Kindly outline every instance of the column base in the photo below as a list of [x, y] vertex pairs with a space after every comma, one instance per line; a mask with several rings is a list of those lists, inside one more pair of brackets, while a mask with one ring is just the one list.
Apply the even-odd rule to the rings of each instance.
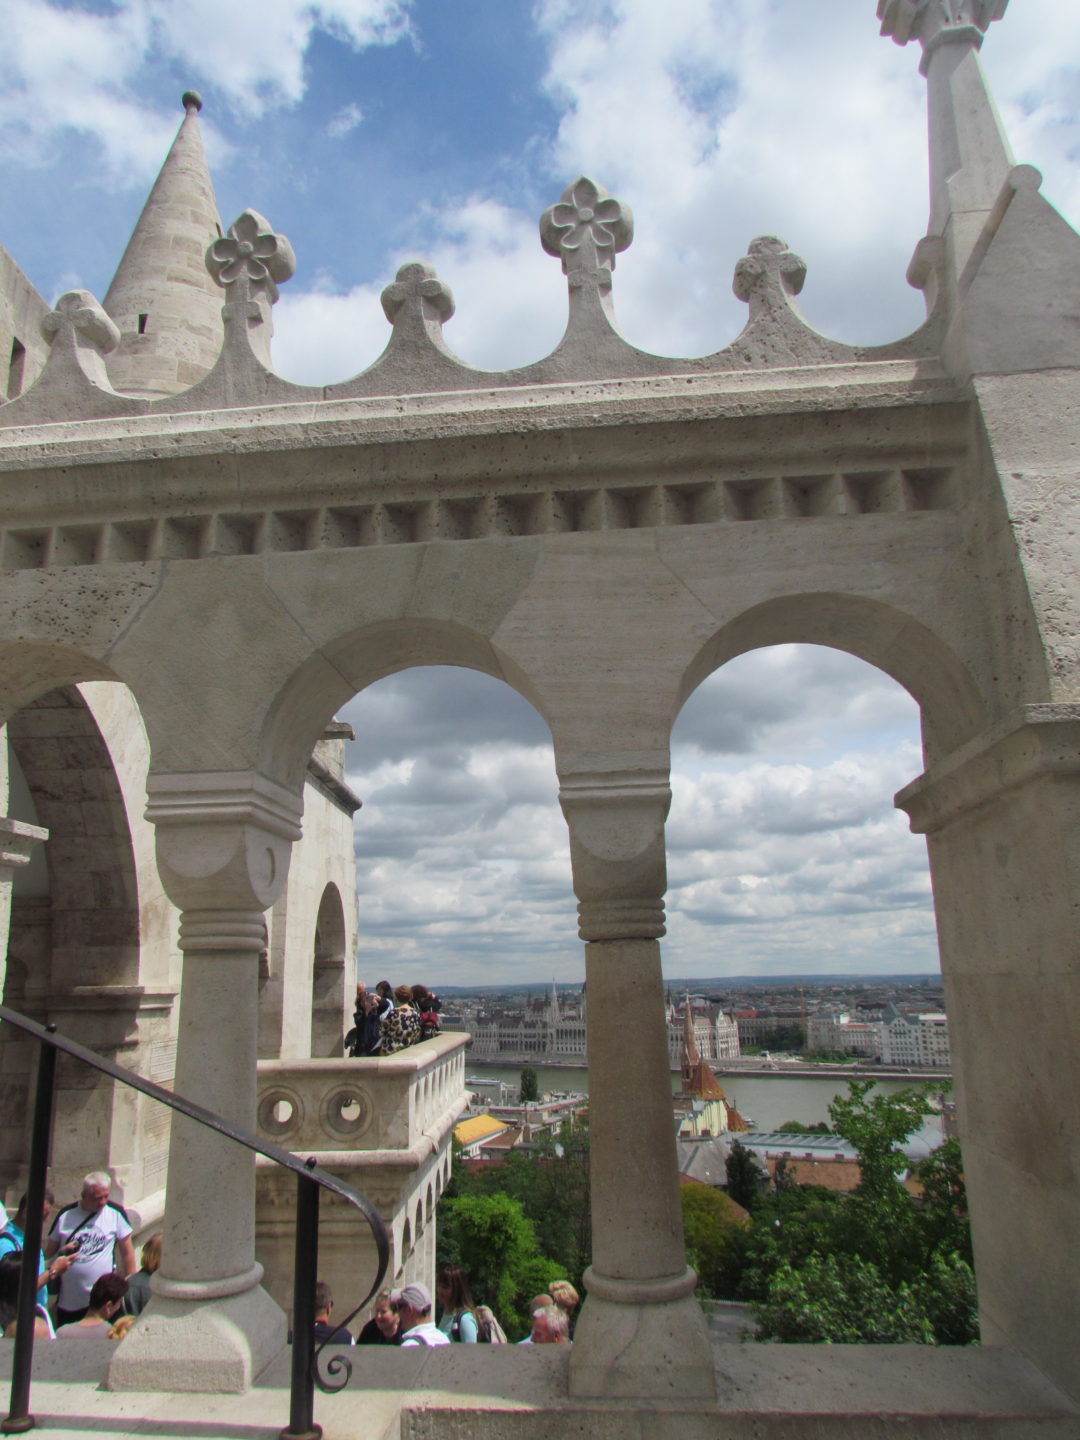
[[120, 1342], [109, 1367], [107, 1383], [109, 1390], [204, 1393], [243, 1393], [281, 1352], [286, 1344], [286, 1316], [260, 1285], [240, 1293], [207, 1300], [184, 1300], [155, 1295], [127, 1336]]
[[570, 1357], [569, 1388], [570, 1396], [712, 1400], [716, 1398], [715, 1360], [704, 1313], [692, 1294], [659, 1303], [619, 1302], [589, 1293], [576, 1328]]

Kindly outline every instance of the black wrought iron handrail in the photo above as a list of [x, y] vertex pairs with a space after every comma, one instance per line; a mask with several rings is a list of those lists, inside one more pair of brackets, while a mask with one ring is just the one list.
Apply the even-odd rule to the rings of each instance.
[[290, 1420], [280, 1440], [314, 1440], [322, 1433], [313, 1418], [315, 1385], [328, 1393], [344, 1388], [352, 1373], [351, 1360], [339, 1351], [328, 1361], [327, 1369], [337, 1380], [323, 1378], [318, 1364], [325, 1342], [316, 1349], [314, 1339], [314, 1302], [317, 1277], [319, 1188], [329, 1190], [361, 1212], [373, 1234], [378, 1256], [377, 1274], [371, 1289], [342, 1323], [347, 1326], [380, 1288], [390, 1261], [389, 1235], [374, 1205], [349, 1185], [317, 1166], [313, 1156], [306, 1161], [197, 1104], [123, 1068], [70, 1039], [5, 1006], [0, 1006], [0, 1021], [11, 1024], [41, 1042], [35, 1099], [9, 1413], [0, 1424], [3, 1433], [22, 1433], [34, 1427], [35, 1421], [29, 1410], [38, 1259], [41, 1248], [44, 1200], [51, 1135], [56, 1055], [58, 1050], [297, 1174], [297, 1185]]

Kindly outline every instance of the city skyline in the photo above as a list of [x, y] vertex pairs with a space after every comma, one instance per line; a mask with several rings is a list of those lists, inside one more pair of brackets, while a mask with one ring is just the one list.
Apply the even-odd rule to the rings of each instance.
[[[191, 86], [204, 95], [201, 122], [225, 225], [251, 205], [292, 240], [299, 264], [275, 311], [275, 367], [288, 378], [317, 384], [356, 372], [376, 357], [389, 334], [378, 296], [405, 259], [431, 261], [457, 298], [446, 342], [477, 367], [504, 367], [532, 361], [556, 345], [566, 317], [565, 281], [538, 241], [537, 216], [584, 171], [633, 208], [637, 233], [614, 273], [614, 304], [623, 332], [642, 348], [670, 354], [705, 354], [733, 340], [747, 312], [730, 290], [734, 267], [756, 234], [779, 233], [809, 267], [800, 305], [817, 329], [851, 343], [892, 340], [920, 324], [924, 305], [903, 276], [927, 221], [925, 96], [916, 53], [879, 38], [873, 0], [689, 0], [663, 11], [648, 0], [482, 0], [454, 8], [433, 0], [277, 0], [254, 24], [237, 0], [91, 0], [62, 7], [39, 0], [0, 0], [0, 167], [4, 244], [49, 301], [76, 285], [102, 296], [180, 117], [179, 94]], [[784, 647], [739, 658], [705, 682], [685, 706], [674, 730], [666, 972], [933, 971], [937, 962], [925, 851], [890, 798], [922, 769], [916, 707], [890, 679], [837, 652]], [[428, 671], [383, 680], [342, 712], [359, 730], [347, 766], [365, 805], [358, 818], [361, 973], [481, 983], [494, 972], [579, 979], [583, 966], [549, 740], [542, 719], [515, 693], [484, 676]], [[989, 28], [982, 56], [1019, 160], [1041, 166], [1048, 198], [1075, 222], [1080, 201], [1080, 8], [1027, 0]]]

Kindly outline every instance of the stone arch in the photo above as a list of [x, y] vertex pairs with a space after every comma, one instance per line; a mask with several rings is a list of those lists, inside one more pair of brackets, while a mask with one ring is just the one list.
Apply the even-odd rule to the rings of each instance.
[[676, 714], [703, 679], [728, 661], [749, 650], [790, 643], [816, 644], [846, 651], [884, 671], [908, 691], [920, 706], [926, 762], [948, 753], [983, 731], [990, 720], [989, 708], [967, 666], [949, 645], [920, 621], [890, 605], [865, 597], [822, 592], [786, 595], [762, 603], [733, 618], [702, 647], [686, 669], [678, 696]]
[[311, 1058], [340, 1057], [343, 1053], [343, 1022], [345, 1001], [346, 929], [344, 906], [337, 886], [332, 881], [326, 885], [321, 898], [315, 926], [312, 979]]
[[118, 680], [118, 676], [99, 659], [71, 646], [41, 641], [13, 640], [0, 643], [0, 723], [49, 692], [64, 687], [70, 687], [89, 680]]
[[503, 680], [522, 695], [549, 722], [535, 686], [519, 667], [486, 637], [455, 622], [431, 619], [405, 619], [382, 622], [350, 631], [303, 662], [280, 689], [269, 707], [259, 742], [259, 769], [293, 791], [301, 786], [306, 762], [329, 717], [357, 693], [391, 674], [420, 666], [461, 666]]
[[[142, 816], [149, 751], [138, 708], [126, 686], [85, 681], [42, 689], [11, 715], [6, 726], [12, 764], [12, 806], [50, 833], [37, 864], [13, 885], [7, 1002], [100, 1052], [156, 1079], [171, 1079], [173, 912], [156, 888], [152, 836]], [[164, 1175], [169, 1119], [161, 1108], [122, 1092], [84, 1067], [60, 1062], [53, 1160], [54, 1183], [66, 1192], [90, 1168], [112, 1169], [123, 1192], [144, 1194], [160, 1188]], [[0, 1066], [13, 1101], [0, 1134], [0, 1163], [4, 1184], [16, 1184], [25, 1153], [30, 1054], [6, 1029], [0, 1037]]]

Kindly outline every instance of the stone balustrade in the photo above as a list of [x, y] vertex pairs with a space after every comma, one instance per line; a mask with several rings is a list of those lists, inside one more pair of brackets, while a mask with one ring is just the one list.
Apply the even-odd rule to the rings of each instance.
[[[355, 1186], [375, 1204], [392, 1235], [392, 1261], [388, 1284], [416, 1279], [434, 1285], [434, 1210], [450, 1175], [450, 1144], [453, 1127], [466, 1104], [464, 1085], [466, 1034], [445, 1034], [386, 1058], [260, 1061], [258, 1068], [258, 1130], [268, 1139], [305, 1157], [315, 1155], [320, 1165]], [[291, 1306], [295, 1188], [293, 1177], [260, 1159], [257, 1176], [256, 1251], [266, 1271], [265, 1286], [284, 1309]], [[341, 1319], [369, 1287], [375, 1270], [375, 1247], [348, 1207], [324, 1196], [320, 1221], [320, 1277], [331, 1282]]]

